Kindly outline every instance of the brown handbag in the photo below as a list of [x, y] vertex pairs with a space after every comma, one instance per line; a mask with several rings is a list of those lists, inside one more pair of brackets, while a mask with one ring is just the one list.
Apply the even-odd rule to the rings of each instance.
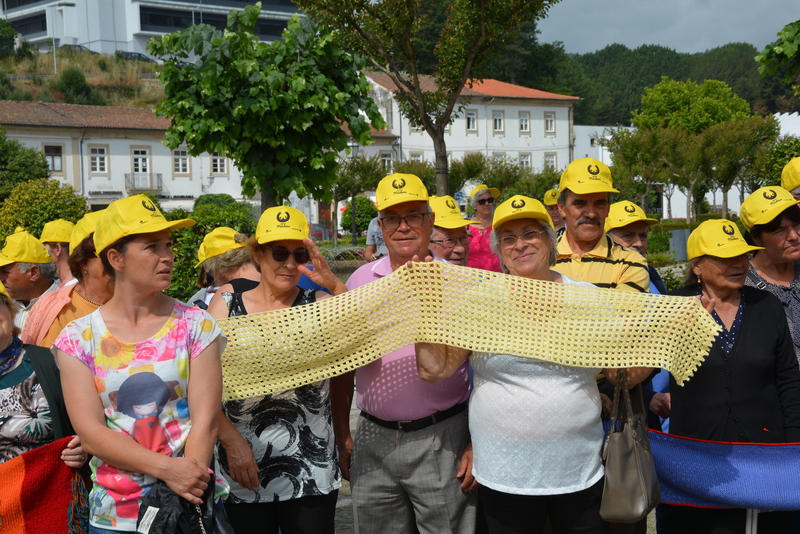
[[600, 514], [603, 520], [613, 523], [634, 523], [646, 518], [648, 514], [660, 501], [660, 489], [650, 448], [643, 400], [640, 394], [637, 405], [638, 413], [634, 412], [628, 387], [627, 369], [619, 369], [614, 395], [611, 419], [611, 427], [604, 446], [602, 455], [605, 465], [604, 487], [600, 510]]

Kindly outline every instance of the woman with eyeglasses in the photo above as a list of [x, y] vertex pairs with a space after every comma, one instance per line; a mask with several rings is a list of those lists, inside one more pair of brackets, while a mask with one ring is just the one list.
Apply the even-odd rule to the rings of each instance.
[[[333, 534], [336, 503], [342, 476], [338, 466], [329, 398], [329, 381], [325, 380], [284, 392], [241, 400], [223, 402], [219, 433], [219, 453], [222, 472], [231, 485], [231, 492], [225, 504], [231, 524], [237, 534], [259, 533], [310, 533]], [[259, 284], [251, 290], [231, 293], [221, 289], [220, 297], [211, 302], [209, 311], [214, 318], [223, 318], [305, 305], [331, 296], [321, 291], [304, 290], [297, 286], [301, 274], [326, 287], [335, 295], [346, 291], [344, 284], [333, 274], [309, 237], [308, 223], [302, 212], [290, 207], [279, 206], [265, 210], [258, 223], [255, 237], [247, 243], [261, 276]], [[314, 271], [304, 265], [313, 261]]]
[[768, 291], [780, 299], [783, 304], [792, 337], [795, 355], [800, 363], [800, 208], [791, 193], [780, 187], [773, 186], [758, 189], [745, 200], [741, 208], [741, 220], [745, 228], [744, 238], [749, 245], [763, 247], [763, 250], [754, 251], [747, 274], [745, 285]]
[[493, 208], [496, 198], [500, 196], [500, 191], [496, 188], [490, 188], [483, 183], [474, 187], [470, 195], [470, 202], [476, 213], [475, 223], [470, 228], [472, 237], [467, 266], [497, 272], [502, 272], [500, 260], [492, 251], [490, 245], [490, 236], [492, 229]]
[[[474, 370], [474, 387], [469, 404], [469, 423], [474, 455], [473, 474], [478, 482], [478, 505], [484, 510], [489, 533], [542, 533], [548, 517], [555, 533], [604, 533], [599, 511], [603, 487], [601, 403], [595, 379], [600, 369], [578, 368], [503, 354], [480, 353], [446, 345], [416, 344], [419, 377], [430, 382], [438, 382], [452, 376], [468, 356]], [[511, 275], [550, 282], [591, 286], [585, 282], [577, 282], [553, 270], [556, 240], [552, 222], [545, 208], [538, 200], [516, 195], [499, 206], [494, 214], [491, 246]], [[629, 369], [629, 382], [634, 385], [649, 376], [650, 368]], [[615, 370], [603, 370], [612, 381], [616, 376]]]

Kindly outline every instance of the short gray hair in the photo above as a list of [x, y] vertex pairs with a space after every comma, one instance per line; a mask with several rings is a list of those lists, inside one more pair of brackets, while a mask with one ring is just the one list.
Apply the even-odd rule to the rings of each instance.
[[28, 272], [32, 266], [37, 266], [39, 269], [41, 275], [46, 278], [54, 279], [56, 271], [56, 266], [52, 262], [44, 263], [37, 263], [17, 262], [19, 267], [18, 268], [20, 273], [23, 274]]
[[478, 198], [483, 194], [486, 193], [492, 193], [487, 189], [482, 189], [478, 191], [471, 197], [470, 198], [470, 204], [474, 210], [475, 208], [476, 210]]
[[[537, 221], [544, 230], [551, 243], [549, 263], [550, 266], [555, 265], [557, 254], [556, 245], [557, 241], [555, 231], [551, 226], [538, 219], [531, 219]], [[499, 235], [503, 225], [498, 228], [493, 228], [490, 237], [490, 247], [492, 252], [500, 259], [502, 265], [502, 258], [500, 248]]]

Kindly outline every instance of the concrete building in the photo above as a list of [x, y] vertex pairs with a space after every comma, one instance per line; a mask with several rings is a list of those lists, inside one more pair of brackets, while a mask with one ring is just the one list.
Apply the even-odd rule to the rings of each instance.
[[[146, 43], [151, 38], [187, 28], [193, 24], [206, 23], [221, 29], [225, 27], [228, 13], [231, 9], [241, 9], [254, 2], [247, 0], [0, 0], [0, 16], [9, 20], [22, 39], [38, 46], [43, 52], [50, 49], [49, 40], [54, 39], [57, 46], [66, 44], [82, 45], [95, 52], [111, 54], [118, 50], [145, 53]], [[267, 42], [278, 39], [291, 16], [299, 10], [290, 0], [262, 0], [262, 12], [255, 30], [257, 35]]]

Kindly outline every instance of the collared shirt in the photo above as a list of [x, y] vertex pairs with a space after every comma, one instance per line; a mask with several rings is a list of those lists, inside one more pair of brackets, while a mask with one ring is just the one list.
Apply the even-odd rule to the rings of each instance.
[[565, 233], [558, 241], [556, 265], [552, 269], [575, 280], [588, 282], [602, 288], [622, 289], [643, 292], [648, 292], [650, 283], [647, 262], [639, 253], [625, 248], [613, 242], [605, 233], [598, 242], [594, 249], [582, 256], [572, 251]]
[[[418, 375], [414, 345], [408, 345], [356, 370], [357, 405], [359, 409], [383, 420], [392, 421], [414, 420], [426, 417], [465, 401], [469, 398], [469, 388], [468, 365], [466, 360], [453, 376], [436, 383], [430, 383], [422, 380]], [[387, 256], [377, 261], [366, 264], [353, 273], [346, 284], [350, 290], [392, 274], [391, 259]], [[440, 261], [444, 260], [431, 252], [435, 260]], [[392, 309], [385, 313], [395, 313]]]
[[26, 306], [19, 302], [15, 301], [18, 309], [14, 322], [17, 327], [21, 330], [23, 330], [29, 313], [35, 304], [39, 299], [43, 295], [60, 289], [57, 281], [54, 281], [52, 285], [41, 295], [31, 300]]
[[[371, 245], [376, 247], [375, 254], [377, 256], [384, 255], [388, 255], [389, 251], [385, 244], [381, 230], [378, 224], [378, 217], [375, 217], [370, 221], [367, 232], [366, 245]], [[373, 258], [367, 258], [367, 261], [371, 261]]]

